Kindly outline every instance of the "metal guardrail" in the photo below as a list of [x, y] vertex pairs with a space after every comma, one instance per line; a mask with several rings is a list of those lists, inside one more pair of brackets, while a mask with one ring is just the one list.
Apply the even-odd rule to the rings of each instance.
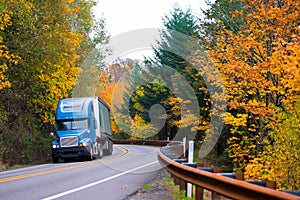
[[178, 149], [182, 149], [180, 145], [174, 152], [174, 149], [176, 149], [176, 144], [171, 147], [165, 147], [161, 148], [158, 152], [158, 159], [161, 165], [171, 174], [174, 179], [175, 183], [179, 185], [181, 189], [186, 190], [188, 182], [196, 186], [196, 192], [195, 196], [196, 200], [202, 200], [204, 193], [204, 189], [212, 191], [212, 199], [219, 199], [220, 195], [226, 197], [234, 199], [268, 199], [272, 200], [279, 199], [289, 199], [293, 200], [296, 199], [300, 200], [300, 197], [290, 194], [272, 189], [252, 184], [245, 181], [238, 180], [234, 179], [215, 173], [208, 172], [204, 170], [200, 170], [189, 166], [184, 165], [172, 159], [180, 158], [180, 154]]
[[234, 199], [243, 199], [248, 200], [252, 199], [273, 200], [279, 199], [283, 200], [300, 200], [300, 197], [295, 195], [256, 185], [245, 181], [233, 179], [230, 174], [228, 176], [210, 172], [204, 168], [200, 170], [180, 163], [186, 161], [185, 159], [181, 159], [183, 152], [183, 147], [182, 142], [158, 140], [113, 140], [113, 144], [121, 144], [142, 145], [157, 146], [161, 147], [158, 151], [158, 158], [160, 165], [168, 171], [174, 179], [175, 183], [180, 186], [181, 190], [186, 190], [188, 182], [196, 186], [195, 200], [202, 200], [204, 195], [204, 189], [212, 191], [212, 199], [220, 199], [220, 195], [226, 197]]
[[156, 146], [160, 147], [167, 146], [170, 142], [171, 141], [161, 140], [134, 140], [118, 139], [114, 139], [113, 142], [115, 144], [124, 144], [139, 145], [143, 145]]

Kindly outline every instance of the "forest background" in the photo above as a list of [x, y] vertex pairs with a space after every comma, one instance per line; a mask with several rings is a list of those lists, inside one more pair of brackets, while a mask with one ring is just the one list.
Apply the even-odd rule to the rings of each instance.
[[[96, 2], [89, 0], [54, 0], [36, 1], [14, 0], [0, 0], [0, 165], [4, 167], [20, 164], [26, 164], [48, 157], [51, 138], [49, 134], [54, 125], [56, 105], [59, 99], [73, 96], [73, 90], [79, 83], [78, 76], [84, 74], [83, 65], [92, 65], [96, 72], [97, 90], [94, 92], [110, 105], [113, 91], [124, 73], [143, 74], [146, 69], [158, 70], [167, 65], [183, 75], [196, 94], [200, 116], [190, 116], [190, 120], [183, 121], [180, 111], [183, 100], [172, 91], [158, 82], [148, 83], [136, 89], [130, 100], [129, 111], [132, 123], [126, 130], [118, 126], [112, 115], [112, 126], [115, 138], [129, 139], [144, 138], [149, 128], [149, 111], [152, 105], [159, 104], [165, 108], [166, 122], [160, 132], [146, 139], [172, 139], [182, 124], [187, 124], [185, 128], [196, 130], [195, 143], [200, 148], [203, 140], [208, 134], [209, 123], [214, 111], [210, 109], [213, 103], [211, 94], [199, 70], [214, 66], [222, 75], [223, 85], [212, 74], [206, 77], [214, 83], [216, 89], [224, 86], [226, 91], [226, 114], [221, 116], [224, 122], [222, 134], [210, 154], [200, 161], [221, 167], [225, 171], [233, 170], [238, 173], [244, 173], [246, 179], [260, 179], [277, 181], [278, 189], [300, 189], [300, 101], [299, 97], [300, 87], [300, 32], [300, 2], [291, 0], [217, 0], [212, 3], [208, 2], [209, 7], [202, 18], [196, 17], [189, 9], [183, 10], [176, 5], [163, 19], [164, 29], [160, 34], [161, 40], [153, 46], [154, 56], [143, 60], [119, 59], [110, 64], [104, 63], [104, 59], [110, 51], [99, 50], [97, 54], [90, 58], [90, 53], [97, 49], [99, 45], [108, 43], [109, 35], [105, 28], [105, 19], [95, 19], [92, 9]], [[179, 43], [175, 31], [196, 39], [197, 44]], [[188, 60], [165, 49], [171, 47], [190, 52]], [[194, 51], [195, 46], [206, 54]], [[86, 72], [85, 77], [92, 75]], [[87, 64], [86, 57], [90, 60]]]

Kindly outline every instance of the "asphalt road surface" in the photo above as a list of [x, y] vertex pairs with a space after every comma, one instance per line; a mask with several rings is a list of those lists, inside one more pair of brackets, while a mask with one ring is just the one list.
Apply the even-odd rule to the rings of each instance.
[[114, 153], [110, 156], [106, 156], [99, 160], [72, 162], [52, 164], [44, 164], [12, 170], [0, 172], [0, 199], [7, 200], [27, 200], [41, 199], [45, 200], [56, 199], [69, 199], [67, 200], [81, 199], [122, 200], [134, 193], [157, 176], [161, 168], [157, 160], [157, 147], [125, 145], [114, 145]]

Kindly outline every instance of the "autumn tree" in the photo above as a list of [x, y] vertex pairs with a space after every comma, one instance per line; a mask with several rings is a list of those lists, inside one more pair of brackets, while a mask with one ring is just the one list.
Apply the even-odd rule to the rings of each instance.
[[223, 29], [232, 31], [235, 33], [242, 29], [245, 22], [244, 23], [243, 15], [239, 16], [235, 16], [234, 13], [243, 10], [244, 14], [246, 13], [244, 9], [244, 2], [237, 0], [218, 0], [214, 1], [207, 1], [207, 4], [210, 8], [206, 10], [202, 10], [204, 17], [200, 19], [200, 26], [199, 30], [200, 40], [200, 44], [206, 49], [210, 49], [216, 47], [220, 29]]
[[[161, 86], [161, 82], [151, 82], [153, 83], [148, 83], [140, 87], [136, 90], [131, 98], [130, 105], [130, 113], [133, 119], [137, 119], [140, 126], [144, 125], [151, 122], [155, 124], [154, 119], [150, 120], [150, 113], [151, 109], [155, 109], [155, 107], [151, 107], [159, 104], [165, 109], [166, 113], [161, 113], [161, 115], [157, 115], [160, 113], [157, 113], [156, 117], [160, 120], [159, 118], [166, 118], [167, 120], [162, 129], [163, 130], [156, 130], [156, 134], [150, 137], [148, 133], [148, 139], [154, 139], [167, 140], [168, 137], [173, 138], [177, 128], [169, 122], [174, 121], [180, 121], [174, 118], [174, 112], [173, 108], [176, 101], [178, 107], [178, 101], [174, 100], [173, 105], [169, 103], [170, 97], [174, 96], [169, 89], [162, 85]], [[152, 130], [155, 130], [155, 127], [152, 127]], [[147, 134], [144, 136], [141, 134], [144, 138]]]
[[[229, 148], [230, 156], [232, 157], [237, 169], [244, 170], [248, 163], [262, 153], [267, 145], [266, 140], [272, 140], [270, 134], [272, 130], [276, 130], [276, 126], [271, 128], [267, 125], [273, 122], [275, 113], [281, 112], [285, 112], [284, 104], [288, 106], [293, 106], [297, 101], [299, 93], [299, 55], [299, 3], [295, 1], [262, 1], [242, 0], [243, 9], [238, 9], [230, 12], [233, 20], [238, 19], [244, 22], [239, 24], [239, 29], [228, 29], [224, 20], [218, 19], [218, 26], [222, 27], [215, 38], [216, 44], [210, 53], [219, 69], [224, 74], [229, 110], [226, 119], [226, 123], [231, 125], [231, 131], [234, 136], [230, 139], [231, 145]], [[244, 148], [238, 148], [243, 144], [247, 146]], [[237, 163], [242, 160], [246, 162]]]
[[4, 38], [4, 30], [8, 27], [12, 25], [11, 18], [11, 12], [8, 11], [7, 7], [2, 4], [3, 2], [1, 3], [2, 7], [0, 9], [1, 9], [0, 18], [0, 63], [0, 90], [11, 86], [11, 84], [7, 77], [6, 78], [5, 73], [8, 69], [8, 67], [10, 64], [17, 63], [18, 61], [18, 57], [17, 57], [11, 53], [10, 52], [7, 46], [3, 43]]
[[276, 117], [276, 121], [274, 121], [268, 125], [272, 129], [268, 134], [268, 138], [265, 138], [264, 143], [264, 151], [260, 153], [258, 157], [254, 158], [246, 167], [246, 178], [251, 179], [262, 179], [267, 180], [276, 181], [276, 185], [277, 189], [284, 190], [300, 190], [300, 183], [299, 179], [300, 175], [300, 162], [299, 158], [300, 152], [300, 135], [299, 131], [300, 119], [300, 101], [296, 101], [298, 102], [292, 107], [285, 107], [285, 112], [278, 108], [276, 114], [273, 116]]
[[[130, 73], [136, 66], [140, 65], [141, 61], [128, 58], [117, 58], [111, 63], [106, 65], [103, 70], [100, 74], [97, 87], [97, 96], [101, 97], [110, 107], [112, 106], [113, 96], [112, 96], [115, 90], [116, 85], [120, 82], [122, 82], [121, 78], [127, 73]], [[126, 133], [122, 128], [118, 126], [115, 120], [116, 117], [123, 117], [121, 116], [115, 116], [111, 115], [111, 119], [113, 135], [114, 138], [118, 138], [122, 139], [131, 138], [128, 134], [129, 132]], [[119, 102], [120, 104], [123, 102]]]
[[[204, 81], [191, 61], [190, 57], [194, 49], [189, 47], [191, 47], [192, 40], [197, 41], [199, 37], [199, 23], [197, 18], [192, 14], [191, 9], [183, 10], [177, 6], [175, 6], [168, 16], [167, 14], [163, 20], [164, 28], [161, 32], [160, 39], [154, 47], [154, 57], [150, 63], [155, 66], [159, 65], [162, 67], [169, 67], [175, 70], [184, 77], [187, 82], [193, 89], [198, 100], [200, 116], [198, 130], [197, 139], [201, 139], [205, 135], [204, 133], [208, 126], [209, 114], [207, 107], [209, 107], [209, 95]], [[175, 97], [170, 95], [168, 100], [164, 101], [170, 109], [178, 112], [173, 112], [173, 117], [170, 118], [171, 126], [177, 127], [181, 124], [177, 121], [182, 117], [180, 112], [180, 108], [172, 107], [182, 101], [179, 97]], [[177, 77], [170, 77], [175, 82]]]
[[69, 96], [76, 82], [76, 77], [81, 71], [81, 64], [98, 43], [107, 41], [106, 39], [103, 20], [96, 21], [92, 12], [92, 8], [96, 3], [92, 1], [74, 0], [55, 1], [57, 0], [39, 1], [8, 0], [0, 4], [6, 25], [1, 26], [1, 34], [3, 47], [8, 49], [4, 52], [9, 52], [17, 58], [17, 61], [2, 60], [7, 66], [5, 76], [10, 83], [11, 87], [0, 90], [0, 94], [2, 99], [1, 106], [6, 117], [1, 123], [1, 136], [6, 147], [4, 157], [2, 157], [3, 162], [15, 163], [20, 161], [29, 162], [32, 156], [41, 155], [48, 151], [49, 138], [46, 124], [54, 122], [55, 107], [59, 99]]

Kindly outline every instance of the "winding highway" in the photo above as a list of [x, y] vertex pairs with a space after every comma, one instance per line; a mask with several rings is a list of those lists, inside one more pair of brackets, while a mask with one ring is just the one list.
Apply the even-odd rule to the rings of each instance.
[[81, 199], [122, 200], [134, 193], [149, 181], [156, 177], [161, 168], [157, 160], [157, 147], [126, 145], [114, 145], [114, 150], [112, 156], [106, 156], [99, 160], [48, 164], [37, 165], [18, 169], [0, 172], [0, 199], [7, 200], [27, 200], [41, 199], [45, 200], [56, 199], [69, 199], [67, 200]]

